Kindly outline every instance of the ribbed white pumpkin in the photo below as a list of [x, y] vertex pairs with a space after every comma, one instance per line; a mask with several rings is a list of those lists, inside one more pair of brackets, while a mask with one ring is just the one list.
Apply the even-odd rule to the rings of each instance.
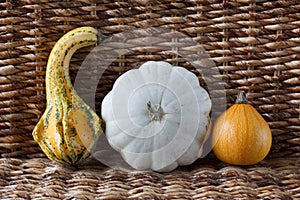
[[209, 133], [211, 102], [208, 94], [200, 85], [198, 79], [193, 73], [182, 67], [175, 67], [166, 62], [147, 61], [138, 69], [130, 70], [119, 77], [114, 84], [112, 91], [109, 92], [102, 102], [102, 116], [106, 123], [106, 136], [110, 145], [116, 150], [120, 152], [125, 161], [131, 166], [136, 169], [143, 170], [150, 169], [164, 172], [173, 170], [179, 165], [187, 165], [192, 163], [201, 156], [204, 143]]

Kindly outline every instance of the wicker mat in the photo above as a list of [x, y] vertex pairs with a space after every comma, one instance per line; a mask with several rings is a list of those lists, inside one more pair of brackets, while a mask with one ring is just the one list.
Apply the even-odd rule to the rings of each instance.
[[[300, 199], [300, 77], [300, 0], [117, 0], [63, 0], [0, 0], [0, 7], [0, 199], [187, 199]], [[66, 32], [79, 26], [92, 26], [107, 36], [117, 35], [120, 43], [129, 37], [124, 32], [139, 29], [132, 35], [145, 33], [145, 29], [160, 28], [171, 32], [153, 37], [145, 37], [143, 41], [131, 40], [132, 44], [123, 45], [131, 50], [115, 59], [104, 72], [96, 91], [96, 110], [99, 115], [102, 98], [110, 91], [115, 80], [123, 73], [149, 60], [162, 60], [185, 67], [197, 75], [202, 86], [206, 88], [217, 78], [223, 81], [223, 91], [218, 88], [209, 88], [210, 95], [219, 95], [225, 93], [226, 106], [233, 105], [238, 90], [245, 90], [249, 101], [264, 117], [272, 129], [273, 141], [271, 150], [266, 159], [256, 165], [243, 167], [230, 165], [220, 162], [211, 152], [205, 159], [200, 159], [190, 166], [181, 167], [170, 173], [141, 172], [111, 169], [91, 159], [83, 165], [75, 167], [65, 167], [55, 163], [46, 158], [32, 138], [31, 132], [45, 109], [45, 72], [48, 56], [55, 42]], [[191, 66], [178, 51], [187, 40], [175, 38], [177, 33], [181, 33], [196, 42], [183, 49], [191, 55], [202, 55], [204, 49], [214, 64], [211, 68], [219, 72], [217, 76], [205, 77]], [[94, 47], [81, 49], [72, 57], [70, 73], [74, 82], [78, 69]], [[165, 47], [159, 50], [152, 45], [156, 42]], [[219, 99], [215, 98], [214, 105], [218, 105]], [[115, 48], [120, 47], [115, 41]], [[88, 73], [85, 78], [91, 78]]]
[[199, 161], [188, 167], [182, 167], [171, 173], [137, 172], [129, 172], [122, 170], [110, 169], [91, 159], [87, 164], [74, 168], [62, 166], [49, 161], [48, 159], [15, 159], [1, 159], [0, 164], [1, 185], [0, 196], [13, 199], [21, 198], [28, 199], [120, 199], [224, 199], [300, 199], [300, 191], [299, 170], [300, 164], [297, 158], [272, 159], [262, 162], [258, 165], [243, 168], [222, 164], [214, 159], [207, 159]]

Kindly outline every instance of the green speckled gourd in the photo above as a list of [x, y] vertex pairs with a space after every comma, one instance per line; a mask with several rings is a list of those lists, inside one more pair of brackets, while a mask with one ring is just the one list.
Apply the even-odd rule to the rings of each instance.
[[46, 74], [46, 101], [47, 99], [46, 109], [33, 131], [33, 135], [34, 139], [39, 145], [45, 154], [51, 159], [58, 162], [66, 164], [74, 164], [88, 157], [100, 134], [103, 132], [101, 128], [104, 122], [98, 116], [77, 94], [71, 83], [69, 72], [69, 65], [71, 57], [75, 51], [82, 47], [92, 45], [97, 42], [98, 35], [98, 31], [91, 27], [79, 27], [67, 33], [56, 43], [51, 52], [48, 60]]

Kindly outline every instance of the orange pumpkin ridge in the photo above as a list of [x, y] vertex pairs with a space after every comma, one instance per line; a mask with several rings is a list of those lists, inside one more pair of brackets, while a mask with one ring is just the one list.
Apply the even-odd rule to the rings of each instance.
[[265, 158], [270, 150], [272, 141], [272, 135], [268, 124], [252, 105], [248, 104], [243, 92], [239, 94], [236, 103], [229, 108], [223, 113], [221, 114], [215, 122], [213, 130], [213, 145], [214, 143], [213, 151], [218, 159], [230, 164], [245, 165], [251, 165], [259, 162]]

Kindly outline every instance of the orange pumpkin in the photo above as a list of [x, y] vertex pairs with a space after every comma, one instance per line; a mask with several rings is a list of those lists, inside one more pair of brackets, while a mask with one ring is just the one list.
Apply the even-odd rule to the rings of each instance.
[[240, 92], [235, 104], [228, 108], [224, 113], [219, 116], [214, 125], [212, 139], [214, 146], [213, 151], [217, 158], [226, 163], [240, 165], [249, 165], [258, 163], [266, 157], [271, 147], [272, 141], [272, 135], [268, 124], [252, 105], [248, 104], [244, 92]]

